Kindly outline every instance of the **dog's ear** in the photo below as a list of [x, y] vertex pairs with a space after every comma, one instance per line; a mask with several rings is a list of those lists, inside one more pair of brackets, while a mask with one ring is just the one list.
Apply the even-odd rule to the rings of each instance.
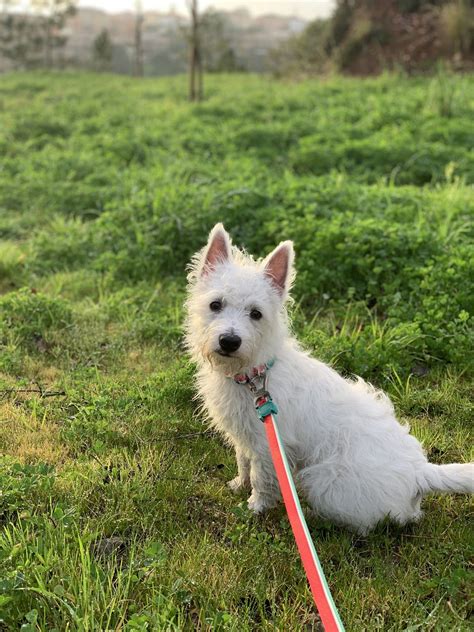
[[294, 275], [293, 265], [294, 255], [293, 243], [290, 241], [284, 241], [278, 245], [275, 249], [264, 261], [264, 274], [270, 280], [272, 284], [277, 290], [282, 298], [286, 298], [292, 283]]
[[231, 242], [228, 234], [221, 223], [217, 223], [214, 227], [209, 235], [208, 244], [205, 250], [201, 272], [201, 276], [207, 275], [210, 271], [214, 269], [217, 264], [229, 260], [231, 257]]

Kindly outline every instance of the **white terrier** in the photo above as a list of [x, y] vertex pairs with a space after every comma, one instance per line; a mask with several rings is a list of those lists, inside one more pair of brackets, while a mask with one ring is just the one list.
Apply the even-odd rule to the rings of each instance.
[[294, 275], [292, 242], [284, 241], [263, 261], [257, 262], [233, 246], [221, 223], [210, 232], [208, 244], [196, 254], [191, 265], [187, 306], [187, 346], [198, 367], [198, 390], [212, 424], [235, 448], [239, 475], [229, 483], [232, 490], [251, 488], [248, 505], [256, 514], [274, 506], [280, 498], [279, 487], [269, 451], [264, 427], [257, 417], [252, 394], [238, 382], [239, 374], [255, 375], [256, 368], [266, 367], [269, 390], [278, 407], [277, 422], [286, 453], [300, 489], [317, 514], [365, 534], [386, 516], [400, 524], [418, 520], [422, 514], [420, 507], [422, 497], [431, 492], [474, 492], [474, 464], [435, 465], [428, 462], [419, 441], [409, 434], [409, 428], [396, 421], [393, 406], [388, 397], [360, 379], [355, 381], [344, 379], [330, 367], [306, 354], [290, 334], [285, 305]]

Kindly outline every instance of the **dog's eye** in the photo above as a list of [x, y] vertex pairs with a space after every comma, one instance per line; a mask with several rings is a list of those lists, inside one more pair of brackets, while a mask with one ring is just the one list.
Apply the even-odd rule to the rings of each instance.
[[250, 318], [254, 320], [260, 320], [262, 317], [262, 313], [257, 309], [252, 309], [250, 312]]
[[219, 312], [222, 308], [222, 302], [219, 300], [215, 300], [217, 301], [212, 301], [209, 306], [212, 312]]

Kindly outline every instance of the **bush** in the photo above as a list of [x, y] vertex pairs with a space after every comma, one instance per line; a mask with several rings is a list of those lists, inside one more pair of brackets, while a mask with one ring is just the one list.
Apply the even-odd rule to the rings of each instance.
[[474, 46], [474, 11], [469, 0], [456, 0], [458, 1], [449, 2], [440, 8], [440, 31], [444, 46], [446, 51], [451, 54], [458, 54], [467, 56], [471, 53]]
[[14, 515], [24, 510], [31, 510], [32, 506], [38, 506], [39, 496], [46, 502], [54, 481], [53, 468], [45, 463], [29, 465], [12, 462], [7, 458], [0, 460], [0, 487], [2, 491], [0, 498], [0, 524], [6, 522]]
[[0, 336], [4, 343], [12, 339], [31, 348], [39, 339], [46, 339], [51, 330], [59, 330], [70, 325], [72, 320], [72, 311], [68, 303], [58, 298], [52, 298], [29, 288], [23, 288], [17, 291], [9, 293], [0, 298]]
[[375, 182], [381, 178], [394, 181], [398, 184], [407, 184], [422, 185], [428, 183], [442, 182], [445, 178], [448, 166], [453, 165], [456, 175], [463, 176], [469, 184], [474, 182], [474, 170], [470, 152], [462, 147], [457, 148], [447, 147], [444, 143], [430, 142], [415, 142], [411, 134], [404, 134], [395, 129], [389, 134], [385, 128], [383, 133], [378, 133], [364, 139], [355, 139], [335, 144], [325, 144], [319, 135], [302, 138], [298, 147], [291, 152], [291, 162], [297, 173], [309, 173], [320, 175], [336, 169], [353, 174], [369, 182]]
[[11, 289], [20, 282], [24, 273], [24, 263], [25, 257], [20, 247], [14, 242], [6, 242], [0, 243], [0, 291], [3, 291]]
[[[455, 363], [464, 368], [468, 359], [461, 349], [469, 344], [470, 304], [462, 288], [470, 283], [468, 250], [472, 196], [468, 184], [474, 181], [469, 103], [472, 96], [472, 79], [442, 74], [433, 80], [385, 76], [375, 80], [358, 81], [338, 79], [289, 86], [260, 78], [225, 78], [208, 78], [209, 99], [193, 107], [178, 96], [174, 81], [137, 84], [122, 78], [85, 82], [75, 78], [47, 79], [51, 94], [59, 97], [44, 104], [45, 114], [34, 128], [40, 92], [20, 115], [10, 108], [9, 130], [18, 130], [18, 120], [26, 121], [29, 132], [6, 144], [6, 158], [0, 176], [1, 231], [11, 240], [23, 238], [27, 244], [14, 247], [5, 264], [5, 290], [11, 290], [10, 282], [34, 285], [56, 272], [48, 288], [66, 283], [71, 270], [91, 275], [101, 329], [118, 320], [129, 341], [159, 340], [175, 349], [180, 340], [179, 320], [186, 265], [216, 222], [223, 221], [235, 242], [257, 256], [265, 256], [280, 239], [294, 238], [298, 273], [294, 296], [309, 316], [317, 308], [339, 317], [356, 304], [365, 308], [356, 312], [361, 331], [355, 343], [350, 328], [330, 336], [330, 346], [346, 370], [375, 371], [391, 359], [400, 370], [408, 370], [414, 361]], [[31, 341], [44, 334], [57, 341], [56, 331], [29, 315], [2, 337], [13, 348], [15, 336]], [[81, 334], [80, 344], [88, 353], [80, 354], [72, 333], [65, 343], [76, 360], [95, 362], [89, 352], [95, 337]], [[436, 87], [444, 94], [447, 84], [457, 93], [451, 116], [437, 106]], [[371, 342], [368, 337], [375, 317], [385, 334]], [[60, 127], [47, 129], [45, 120], [56, 120], [68, 129], [67, 147]], [[362, 360], [364, 345], [371, 349], [372, 357]], [[47, 135], [48, 143], [35, 145], [35, 139]], [[110, 90], [116, 90], [121, 99], [110, 100]], [[149, 302], [157, 286], [161, 291]]]
[[93, 241], [94, 227], [90, 226], [79, 218], [69, 219], [59, 215], [51, 218], [46, 227], [40, 228], [32, 240], [31, 249], [32, 258], [29, 266], [38, 272], [51, 272], [66, 269], [72, 270], [83, 267], [96, 254]]

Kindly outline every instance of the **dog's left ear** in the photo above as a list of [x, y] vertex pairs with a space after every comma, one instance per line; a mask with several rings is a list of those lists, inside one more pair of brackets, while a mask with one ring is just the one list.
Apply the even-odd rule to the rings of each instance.
[[264, 261], [264, 274], [271, 282], [283, 299], [285, 299], [290, 289], [294, 275], [293, 263], [294, 259], [294, 251], [292, 241], [284, 241], [277, 246], [273, 252], [268, 255]]

